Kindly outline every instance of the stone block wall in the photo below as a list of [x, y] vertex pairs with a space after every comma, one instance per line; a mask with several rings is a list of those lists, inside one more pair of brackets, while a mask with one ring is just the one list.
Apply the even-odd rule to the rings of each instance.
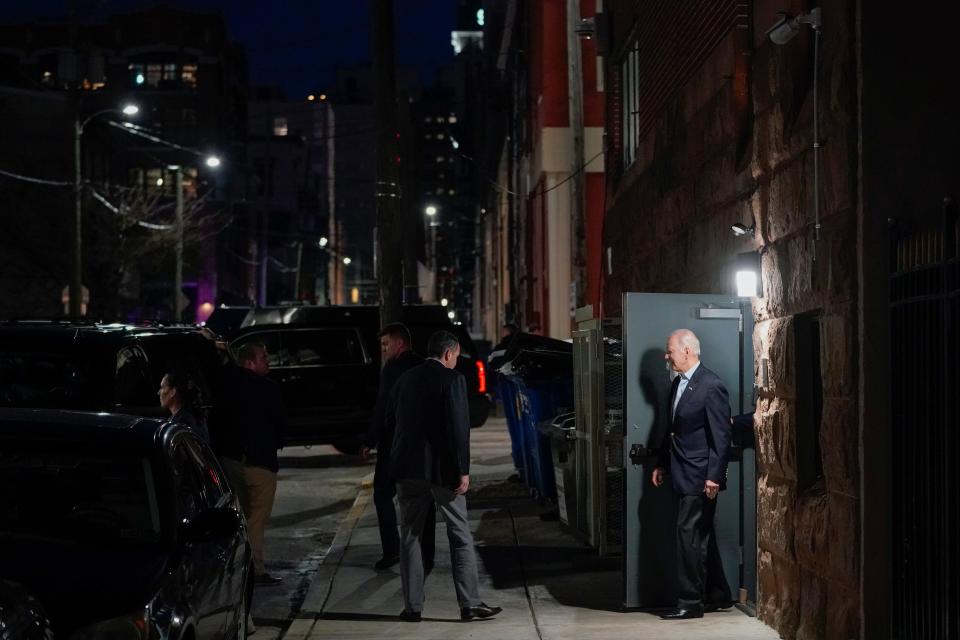
[[[618, 316], [622, 291], [733, 293], [733, 269], [737, 252], [761, 250], [765, 295], [754, 300], [754, 351], [758, 383], [760, 361], [768, 361], [768, 382], [759, 392], [755, 416], [758, 452], [758, 616], [788, 639], [827, 638], [843, 640], [859, 637], [860, 536], [859, 442], [857, 396], [856, 168], [857, 164], [854, 2], [825, 4], [820, 85], [821, 162], [819, 196], [822, 228], [819, 241], [814, 239], [814, 193], [812, 68], [813, 36], [808, 29], [783, 48], [762, 37], [767, 25], [754, 23], [755, 40], [751, 58], [752, 121], [745, 132], [734, 115], [732, 83], [718, 72], [738, 54], [733, 38], [723, 43], [687, 86], [679, 87], [654, 130], [642, 142], [636, 163], [610, 185], [604, 242], [612, 249], [613, 267], [605, 282], [605, 315]], [[798, 483], [798, 408], [812, 399], [801, 396], [796, 379], [795, 319], [798, 314], [817, 314], [821, 333], [820, 354], [823, 405], [819, 436], [823, 476], [807, 488]], [[755, 242], [731, 235], [730, 224], [757, 224]]]

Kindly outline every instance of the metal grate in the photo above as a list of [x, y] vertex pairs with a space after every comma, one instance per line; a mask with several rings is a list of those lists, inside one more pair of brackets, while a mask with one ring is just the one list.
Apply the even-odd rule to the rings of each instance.
[[892, 441], [895, 458], [890, 462], [897, 475], [893, 485], [893, 637], [897, 639], [920, 638], [935, 640], [960, 637], [960, 591], [956, 582], [960, 571], [960, 546], [955, 538], [960, 527], [960, 439], [957, 428], [960, 370], [960, 239], [955, 206], [947, 202], [941, 226], [895, 237], [891, 249], [891, 337]]

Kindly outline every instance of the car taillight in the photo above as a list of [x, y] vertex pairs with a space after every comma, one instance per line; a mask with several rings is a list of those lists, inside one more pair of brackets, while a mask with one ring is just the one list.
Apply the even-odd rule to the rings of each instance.
[[485, 366], [481, 360], [476, 360], [475, 363], [477, 367], [478, 379], [478, 393], [486, 393], [487, 387], [486, 383], [486, 379]]

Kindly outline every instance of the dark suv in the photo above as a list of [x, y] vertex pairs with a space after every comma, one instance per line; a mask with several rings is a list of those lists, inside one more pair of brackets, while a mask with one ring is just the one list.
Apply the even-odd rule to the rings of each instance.
[[[286, 444], [333, 444], [343, 451], [354, 451], [367, 427], [376, 398], [380, 372], [379, 327], [379, 308], [372, 306], [311, 307], [292, 307], [282, 314], [284, 324], [261, 324], [254, 310], [247, 317], [248, 325], [233, 336], [229, 346], [234, 351], [247, 342], [262, 342], [270, 354], [271, 375], [282, 387], [288, 414]], [[442, 307], [416, 305], [404, 307], [404, 322], [411, 331], [414, 350], [424, 355], [429, 336], [440, 328], [454, 333], [460, 341], [462, 353], [457, 368], [466, 377], [469, 394], [471, 427], [479, 427], [485, 423], [490, 411], [483, 360], [477, 356], [472, 340], [462, 325], [455, 325], [448, 320]]]
[[214, 343], [197, 329], [189, 327], [148, 327], [120, 324], [101, 324], [48, 321], [38, 322], [10, 321], [0, 324], [0, 406], [67, 409], [122, 413], [158, 417], [165, 413], [159, 405], [157, 393], [162, 376], [173, 369], [185, 371], [195, 379], [200, 387], [202, 402], [211, 404], [219, 375], [221, 357]]

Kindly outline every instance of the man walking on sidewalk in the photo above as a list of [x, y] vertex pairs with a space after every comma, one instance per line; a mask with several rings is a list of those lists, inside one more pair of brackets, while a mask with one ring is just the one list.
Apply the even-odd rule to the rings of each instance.
[[665, 619], [703, 618], [704, 612], [731, 607], [731, 599], [716, 540], [714, 524], [718, 492], [725, 489], [728, 450], [731, 438], [730, 412], [727, 391], [719, 377], [700, 363], [700, 343], [693, 331], [681, 329], [670, 334], [666, 347], [665, 358], [677, 375], [672, 385], [669, 429], [660, 448], [660, 460], [652, 475], [652, 483], [659, 488], [667, 471], [671, 474], [673, 486], [680, 499], [677, 521], [677, 539], [679, 582], [678, 604], [675, 611], [660, 616]]
[[[378, 570], [384, 570], [398, 563], [400, 558], [400, 542], [394, 498], [396, 494], [396, 486], [390, 473], [390, 453], [393, 441], [393, 431], [387, 429], [385, 418], [391, 391], [402, 374], [423, 363], [424, 359], [412, 350], [410, 332], [402, 322], [385, 325], [378, 335], [380, 342], [383, 367], [381, 371], [378, 395], [368, 432], [360, 452], [362, 457], [367, 458], [372, 447], [378, 450], [374, 478], [373, 497], [377, 515], [383, 556], [373, 567]], [[435, 538], [435, 510], [430, 510], [423, 528], [422, 550], [424, 573], [429, 574], [434, 566]]]
[[403, 621], [420, 622], [424, 598], [424, 581], [420, 541], [427, 514], [437, 504], [445, 521], [449, 540], [454, 581], [462, 621], [494, 617], [502, 608], [488, 606], [480, 600], [478, 571], [473, 539], [469, 525], [465, 496], [469, 486], [470, 432], [466, 383], [462, 374], [454, 370], [460, 353], [460, 346], [454, 334], [441, 330], [432, 335], [428, 344], [428, 361], [402, 375], [393, 389], [387, 411], [387, 426], [395, 431], [391, 455], [391, 470], [396, 481], [401, 518], [401, 578], [405, 607], [400, 616]]

